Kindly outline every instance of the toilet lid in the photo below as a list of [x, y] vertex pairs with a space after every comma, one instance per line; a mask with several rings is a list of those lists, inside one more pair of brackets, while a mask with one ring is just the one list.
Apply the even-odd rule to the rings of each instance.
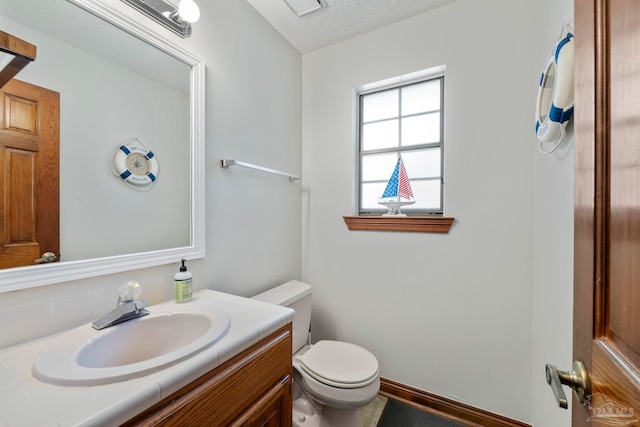
[[303, 370], [313, 378], [325, 384], [341, 388], [360, 388], [372, 383], [378, 377], [378, 362], [374, 355], [365, 349], [354, 344], [336, 341], [323, 340], [316, 343], [306, 352], [296, 358]]

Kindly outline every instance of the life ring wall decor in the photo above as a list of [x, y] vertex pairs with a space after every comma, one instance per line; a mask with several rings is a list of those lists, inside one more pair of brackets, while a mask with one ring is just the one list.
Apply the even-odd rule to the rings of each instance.
[[[574, 36], [570, 25], [566, 23], [563, 27], [559, 40], [555, 43], [542, 73], [540, 80], [536, 104], [536, 121], [535, 128], [539, 143], [539, 150], [544, 154], [549, 154], [556, 150], [565, 136], [565, 129], [572, 115], [574, 107], [574, 78], [573, 74], [574, 54]], [[544, 147], [551, 144], [550, 148]]]
[[113, 159], [113, 173], [124, 181], [124, 183], [137, 190], [144, 191], [148, 191], [156, 180], [158, 175], [158, 162], [154, 153], [148, 149], [138, 140], [134, 138], [128, 143], [119, 147]]

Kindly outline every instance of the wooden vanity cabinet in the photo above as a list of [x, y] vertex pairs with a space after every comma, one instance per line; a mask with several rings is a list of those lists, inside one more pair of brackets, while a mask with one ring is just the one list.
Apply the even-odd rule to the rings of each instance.
[[189, 427], [248, 426], [291, 427], [292, 343], [291, 323], [289, 323], [231, 359], [127, 422], [123, 426], [172, 426]]

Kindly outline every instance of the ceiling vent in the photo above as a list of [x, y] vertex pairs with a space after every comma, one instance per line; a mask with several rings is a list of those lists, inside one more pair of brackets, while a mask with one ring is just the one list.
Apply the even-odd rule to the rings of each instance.
[[315, 11], [322, 8], [328, 6], [324, 0], [285, 0], [285, 1], [292, 11], [299, 17]]

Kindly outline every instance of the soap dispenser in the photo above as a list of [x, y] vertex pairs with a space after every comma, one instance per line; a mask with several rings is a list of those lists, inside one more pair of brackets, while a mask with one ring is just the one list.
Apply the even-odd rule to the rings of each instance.
[[186, 260], [182, 258], [182, 265], [179, 270], [179, 272], [175, 274], [174, 281], [174, 298], [176, 303], [181, 303], [188, 302], [192, 300], [192, 273], [188, 271], [185, 265]]

